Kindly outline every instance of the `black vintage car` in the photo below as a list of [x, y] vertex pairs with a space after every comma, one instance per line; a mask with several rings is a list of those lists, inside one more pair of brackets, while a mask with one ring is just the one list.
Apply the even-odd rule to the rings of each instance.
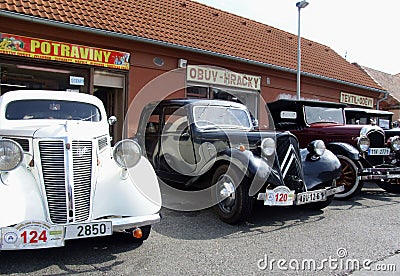
[[343, 199], [350, 198], [360, 191], [365, 181], [375, 181], [379, 186], [388, 191], [392, 191], [396, 189], [397, 180], [400, 176], [400, 168], [393, 164], [389, 164], [385, 162], [386, 158], [394, 153], [393, 148], [386, 143], [385, 132], [380, 126], [368, 124], [366, 125], [352, 125], [346, 124], [345, 111], [346, 104], [318, 101], [281, 99], [274, 102], [268, 103], [267, 106], [272, 115], [277, 130], [287, 130], [293, 133], [298, 139], [301, 147], [307, 146], [313, 139], [320, 139], [324, 141], [326, 145], [339, 159], [342, 165], [342, 176], [338, 182], [346, 187], [344, 191], [335, 195], [335, 197]]
[[[348, 107], [345, 110], [346, 120], [346, 124], [377, 125], [383, 129], [385, 133], [386, 141], [386, 147], [392, 149], [389, 155], [385, 156], [384, 163], [390, 166], [400, 166], [400, 127], [397, 121], [393, 122], [393, 112], [381, 110], [360, 108]], [[380, 185], [381, 187], [385, 186], [384, 189], [388, 191], [396, 193], [400, 193], [400, 178], [393, 178], [389, 181], [381, 182]]]
[[[265, 205], [277, 206], [298, 205], [306, 204], [311, 207], [320, 209], [329, 205], [335, 193], [340, 192], [342, 187], [336, 187], [336, 180], [340, 175], [340, 162], [325, 146], [322, 141], [313, 141], [308, 144], [306, 149], [299, 149], [298, 142], [295, 136], [287, 132], [264, 131], [256, 130], [251, 115], [245, 106], [238, 103], [218, 100], [174, 99], [150, 104], [145, 107], [142, 113], [136, 138], [144, 149], [159, 178], [160, 183], [166, 183], [167, 186], [160, 185], [163, 195], [163, 204], [172, 200], [165, 194], [171, 191], [170, 186], [179, 191], [196, 192], [207, 189], [211, 204], [222, 221], [233, 224], [245, 220], [251, 213], [255, 199], [262, 200]], [[174, 200], [177, 206], [191, 200], [177, 196]], [[207, 201], [194, 196], [194, 200]]]

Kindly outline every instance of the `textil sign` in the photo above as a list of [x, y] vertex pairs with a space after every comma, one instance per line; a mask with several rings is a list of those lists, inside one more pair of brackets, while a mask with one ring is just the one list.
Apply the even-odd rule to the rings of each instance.
[[201, 66], [197, 66], [187, 65], [187, 81], [200, 82], [200, 83], [215, 84], [226, 86], [241, 88], [245, 89], [260, 90], [261, 86], [261, 77], [238, 73], [223, 69], [212, 67]]
[[367, 107], [373, 107], [374, 103], [374, 102], [373, 98], [348, 93], [342, 92], [341, 91], [340, 98], [340, 102], [343, 103], [349, 104], [362, 106]]
[[0, 53], [35, 58], [58, 61], [91, 65], [128, 70], [129, 68], [129, 60], [130, 54], [128, 53], [80, 45], [53, 41], [22, 36], [12, 34], [0, 33]]

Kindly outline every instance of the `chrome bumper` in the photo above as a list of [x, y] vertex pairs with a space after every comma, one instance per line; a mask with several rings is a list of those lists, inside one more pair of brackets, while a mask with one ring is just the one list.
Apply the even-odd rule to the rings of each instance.
[[327, 188], [327, 196], [329, 196], [333, 195], [337, 193], [343, 192], [345, 189], [345, 188], [343, 185], [338, 187]]
[[390, 168], [365, 168], [359, 171], [360, 174], [359, 179], [362, 180], [383, 180], [396, 178], [400, 178], [400, 167], [394, 167]]
[[151, 215], [122, 218], [118, 218], [106, 219], [108, 221], [112, 221], [113, 232], [122, 232], [127, 229], [137, 227], [149, 225], [152, 225], [161, 221], [161, 215], [158, 213]]

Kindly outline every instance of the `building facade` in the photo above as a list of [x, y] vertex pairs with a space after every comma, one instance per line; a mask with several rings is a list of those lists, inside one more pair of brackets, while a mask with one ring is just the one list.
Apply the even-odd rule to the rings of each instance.
[[[296, 36], [280, 30], [191, 1], [164, 0], [160, 1], [138, 1], [131, 5], [125, 1], [110, 1], [116, 5], [107, 5], [100, 9], [101, 1], [95, 1], [82, 5], [74, 1], [68, 6], [59, 1], [41, 1], [20, 6], [20, 1], [9, 1], [5, 8], [0, 11], [2, 22], [8, 22], [0, 26], [0, 49], [1, 93], [17, 89], [45, 89], [87, 93], [98, 96], [105, 104], [108, 114], [116, 115], [119, 121], [113, 128], [114, 139], [119, 140], [123, 132], [130, 137], [135, 131], [134, 126], [124, 129], [123, 120], [132, 107], [133, 113], [140, 114], [140, 108], [149, 101], [166, 97], [189, 97], [229, 99], [244, 102], [257, 117], [265, 102], [283, 98], [296, 98]], [[381, 107], [385, 106], [383, 99], [386, 91], [357, 66], [349, 63], [326, 46], [304, 39], [302, 43], [302, 57], [301, 98], [346, 103], [351, 105], [375, 108], [379, 102]], [[124, 5], [124, 14], [110, 18], [110, 14], [117, 12]], [[132, 105], [136, 99], [141, 99], [140, 104]], [[191, 14], [197, 14], [195, 22]]]

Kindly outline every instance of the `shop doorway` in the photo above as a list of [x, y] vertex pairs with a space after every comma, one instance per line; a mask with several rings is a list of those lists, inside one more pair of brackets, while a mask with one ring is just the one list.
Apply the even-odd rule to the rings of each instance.
[[94, 87], [94, 96], [98, 97], [103, 103], [105, 107], [108, 117], [113, 115], [117, 117], [117, 121], [115, 125], [110, 126], [110, 134], [113, 140], [112, 144], [122, 139], [122, 129], [124, 117], [123, 110], [123, 99], [121, 99], [123, 94], [123, 90], [122, 89], [106, 87]]
[[117, 117], [117, 121], [114, 125], [110, 126], [110, 132], [112, 139], [112, 143], [113, 145], [118, 141], [122, 139], [122, 135], [125, 112], [125, 75], [102, 71], [94, 71], [94, 86], [93, 95], [99, 98], [103, 103], [105, 107], [108, 117], [113, 115]]

